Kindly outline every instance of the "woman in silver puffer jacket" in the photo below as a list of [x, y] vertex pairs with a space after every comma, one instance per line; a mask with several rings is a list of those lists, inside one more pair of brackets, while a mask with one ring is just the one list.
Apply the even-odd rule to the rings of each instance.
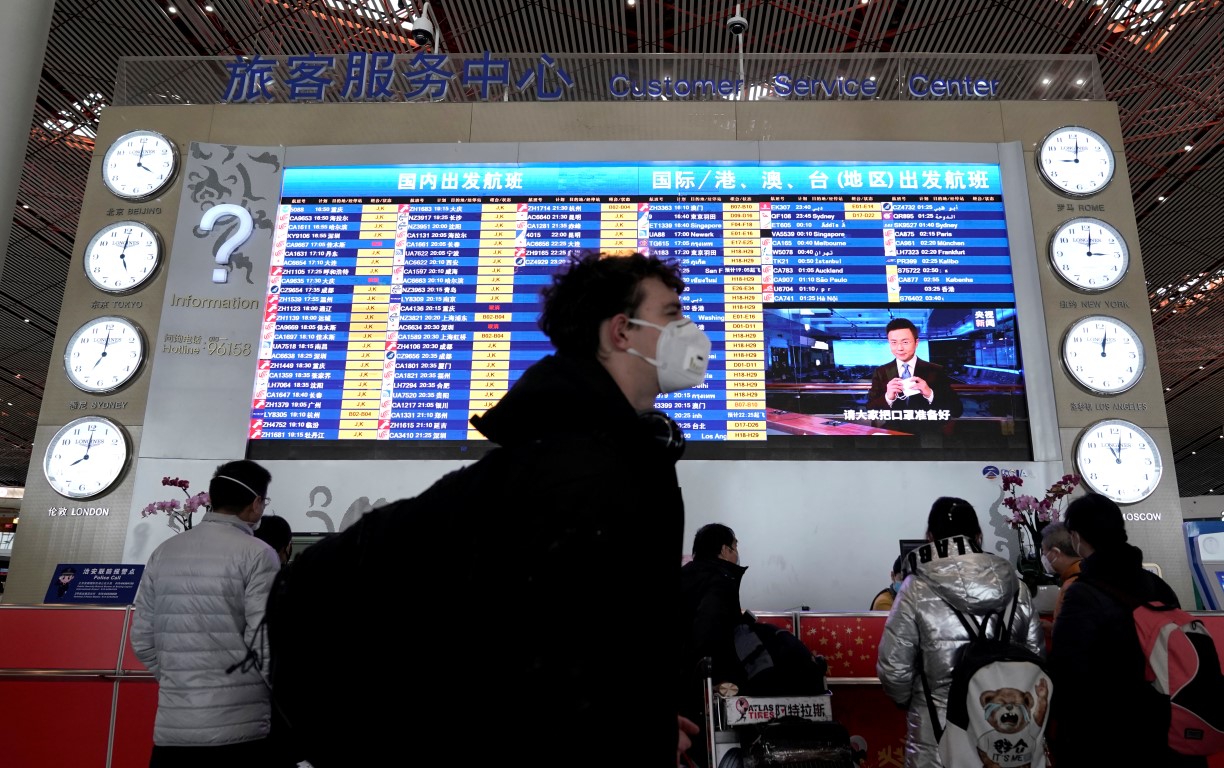
[[[924, 670], [943, 725], [956, 652], [971, 639], [952, 609], [977, 616], [999, 614], [1017, 594], [1018, 603], [1012, 627], [1012, 641], [1045, 657], [1041, 626], [1034, 613], [1031, 595], [1008, 560], [981, 550], [982, 532], [973, 507], [961, 498], [941, 497], [933, 503], [928, 519], [927, 544], [910, 553], [904, 566], [907, 576], [895, 600], [879, 646], [877, 671], [887, 695], [899, 705], [908, 707], [905, 768], [938, 768], [942, 765], [934, 737], [920, 669]], [[988, 631], [994, 637], [996, 619], [989, 620]]]

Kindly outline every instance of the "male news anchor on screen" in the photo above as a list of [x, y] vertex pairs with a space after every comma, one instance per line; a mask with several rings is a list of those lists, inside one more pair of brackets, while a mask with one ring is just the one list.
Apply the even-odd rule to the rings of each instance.
[[882, 409], [948, 411], [951, 418], [958, 418], [963, 412], [963, 407], [943, 367], [917, 357], [918, 329], [909, 319], [895, 318], [886, 325], [886, 336], [895, 359], [875, 369], [868, 395], [867, 409]]

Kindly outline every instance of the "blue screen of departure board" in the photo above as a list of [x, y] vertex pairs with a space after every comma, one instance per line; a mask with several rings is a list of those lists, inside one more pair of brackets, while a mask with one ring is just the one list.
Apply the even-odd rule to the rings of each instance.
[[[862, 163], [614, 164], [287, 167], [276, 221], [248, 442], [251, 456], [328, 455], [329, 448], [395, 444], [468, 450], [483, 440], [468, 421], [494, 404], [551, 345], [537, 326], [540, 291], [572, 254], [643, 252], [679, 263], [686, 285], [684, 308], [714, 342], [705, 385], [659, 398], [657, 405], [683, 426], [692, 456], [715, 458], [882, 458], [1031, 458], [1011, 259], [998, 164]], [[880, 406], [868, 397], [875, 369], [892, 361], [884, 327], [899, 317], [920, 329], [920, 357], [942, 367], [958, 401]]]

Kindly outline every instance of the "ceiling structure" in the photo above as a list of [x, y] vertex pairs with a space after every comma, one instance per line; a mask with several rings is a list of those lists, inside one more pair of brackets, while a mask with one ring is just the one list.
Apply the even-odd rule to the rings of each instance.
[[[742, 13], [749, 21], [743, 47], [749, 54], [878, 53], [1091, 54], [1099, 61], [1106, 97], [1119, 106], [1181, 496], [1224, 493], [1224, 338], [1218, 327], [1224, 302], [1224, 237], [1211, 228], [1224, 202], [1224, 0], [742, 0]], [[116, 72], [123, 57], [343, 54], [353, 51], [412, 53], [411, 19], [422, 3], [409, 0], [57, 0], [0, 289], [0, 485], [24, 485], [51, 355], [99, 114], [114, 98]], [[725, 26], [736, 5], [729, 0], [435, 0], [438, 52], [526, 54], [733, 54], [736, 42]]]

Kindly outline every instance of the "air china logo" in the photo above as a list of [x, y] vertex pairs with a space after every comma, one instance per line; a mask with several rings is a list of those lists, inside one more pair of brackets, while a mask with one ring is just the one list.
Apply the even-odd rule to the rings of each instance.
[[1027, 470], [1021, 469], [1002, 469], [993, 465], [986, 465], [981, 470], [983, 477], [989, 480], [994, 481], [1001, 477], [1018, 477], [1022, 478], [1029, 477]]

